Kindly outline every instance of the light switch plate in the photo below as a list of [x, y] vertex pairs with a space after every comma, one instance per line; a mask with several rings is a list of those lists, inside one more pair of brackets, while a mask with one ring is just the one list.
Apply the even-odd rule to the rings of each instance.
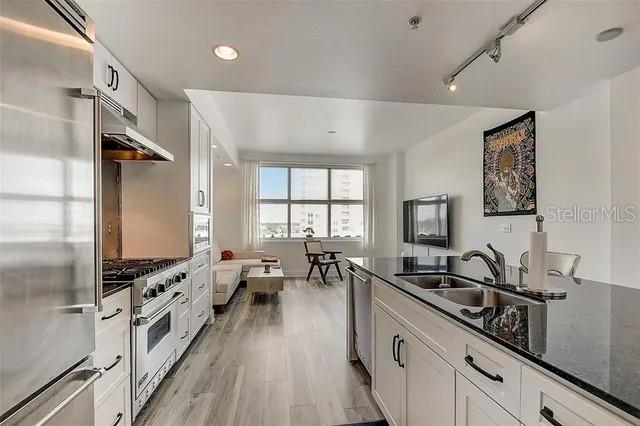
[[511, 233], [511, 223], [501, 223], [498, 228], [499, 232], [504, 233]]

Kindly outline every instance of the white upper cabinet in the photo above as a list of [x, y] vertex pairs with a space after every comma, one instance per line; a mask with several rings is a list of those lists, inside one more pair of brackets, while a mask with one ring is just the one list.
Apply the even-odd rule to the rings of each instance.
[[100, 42], [96, 41], [94, 48], [94, 85], [101, 91], [113, 99], [135, 116], [138, 114], [138, 84], [136, 80], [126, 69]]
[[157, 110], [157, 104], [156, 100], [141, 84], [137, 83], [137, 95], [138, 99], [137, 104], [138, 108], [137, 119], [137, 126], [145, 136], [153, 140], [156, 140]]
[[211, 132], [209, 127], [195, 107], [191, 104], [190, 109], [190, 147], [191, 175], [190, 179], [191, 185], [190, 197], [191, 201], [191, 211], [206, 213], [210, 212], [211, 203], [210, 196], [211, 163], [210, 148], [211, 144], [210, 137]]

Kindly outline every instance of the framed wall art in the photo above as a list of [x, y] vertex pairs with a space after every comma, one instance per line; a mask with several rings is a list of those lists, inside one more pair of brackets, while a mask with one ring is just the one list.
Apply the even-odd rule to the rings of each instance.
[[536, 145], [536, 131], [535, 112], [531, 111], [502, 125], [484, 132], [483, 169], [483, 198], [484, 216], [527, 215], [537, 213], [536, 184], [536, 163], [535, 159]]

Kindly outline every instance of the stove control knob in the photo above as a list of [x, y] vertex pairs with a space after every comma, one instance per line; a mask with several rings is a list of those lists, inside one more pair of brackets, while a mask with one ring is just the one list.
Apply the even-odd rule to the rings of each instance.
[[180, 274], [176, 274], [173, 279], [174, 282], [177, 283], [181, 282], [182, 280], [182, 279]]
[[180, 274], [182, 280], [185, 280], [186, 279], [188, 275], [186, 271], [182, 272]]
[[159, 284], [158, 283], [157, 288], [158, 293], [162, 293], [165, 292], [168, 286], [165, 284]]
[[155, 288], [149, 288], [145, 293], [148, 298], [152, 298], [157, 296], [157, 292]]

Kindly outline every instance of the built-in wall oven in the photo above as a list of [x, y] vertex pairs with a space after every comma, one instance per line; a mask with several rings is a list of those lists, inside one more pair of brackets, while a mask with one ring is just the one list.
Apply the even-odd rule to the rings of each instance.
[[212, 237], [211, 214], [205, 214], [192, 212], [190, 215], [190, 228], [191, 250], [191, 254], [193, 255], [206, 250], [210, 248], [212, 243]]

